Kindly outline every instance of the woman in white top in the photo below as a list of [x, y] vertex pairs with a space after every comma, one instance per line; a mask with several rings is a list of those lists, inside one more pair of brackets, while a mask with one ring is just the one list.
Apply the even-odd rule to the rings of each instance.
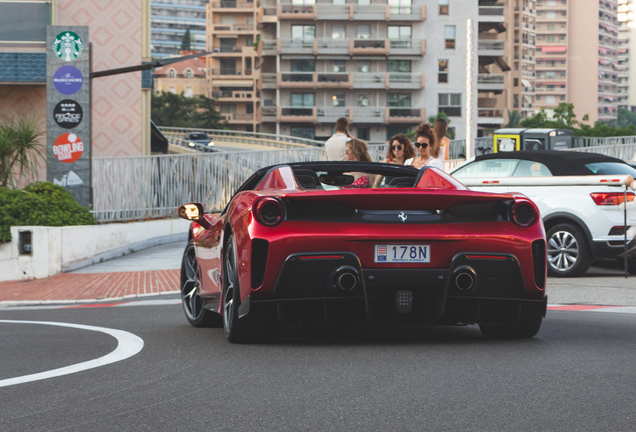
[[432, 156], [437, 158], [443, 163], [444, 161], [449, 159], [450, 139], [446, 137], [447, 129], [448, 122], [443, 118], [438, 118], [435, 123], [434, 130], [436, 141], [439, 144], [437, 152], [431, 151]]
[[424, 166], [431, 166], [444, 171], [444, 163], [431, 155], [431, 147], [435, 147], [435, 135], [429, 123], [427, 123], [420, 126], [417, 131], [417, 138], [414, 144], [417, 149], [419, 156], [405, 161], [405, 165], [411, 165], [417, 168], [421, 168]]

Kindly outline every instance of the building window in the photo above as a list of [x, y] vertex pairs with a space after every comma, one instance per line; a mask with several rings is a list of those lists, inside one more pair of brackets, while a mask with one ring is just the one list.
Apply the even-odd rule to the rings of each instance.
[[438, 94], [438, 112], [443, 112], [451, 117], [462, 117], [461, 94]]
[[555, 96], [546, 96], [546, 104], [552, 104], [556, 103]]
[[184, 96], [187, 97], [192, 97], [193, 95], [193, 90], [192, 86], [186, 86], [185, 89]]
[[344, 25], [333, 25], [332, 28], [332, 38], [335, 39], [345, 39], [346, 33], [346, 26]]
[[312, 93], [292, 93], [291, 98], [291, 103], [293, 107], [313, 107], [315, 104], [315, 95]]
[[410, 73], [411, 71], [411, 61], [409, 60], [389, 60], [387, 65], [388, 67], [388, 72], [393, 72]]
[[389, 0], [390, 14], [407, 15], [412, 14], [412, 4], [411, 0]]
[[387, 105], [390, 107], [411, 107], [411, 94], [387, 94]]
[[455, 49], [456, 30], [456, 26], [454, 25], [447, 25], [444, 30], [445, 38], [445, 48], [448, 49]]
[[365, 141], [369, 141], [370, 139], [370, 127], [358, 127], [357, 126], [356, 131], [357, 138]]
[[451, 0], [438, 0], [439, 11], [439, 15], [449, 15], [449, 1]]
[[313, 127], [292, 127], [291, 130], [291, 134], [292, 136], [304, 138], [309, 139], [314, 139], [315, 135], [315, 128]]
[[332, 105], [335, 107], [344, 107], [346, 106], [345, 99], [345, 93], [343, 92], [339, 92], [337, 93], [333, 93], [332, 96]]
[[370, 97], [369, 93], [358, 93], [357, 96], [357, 106], [360, 107], [369, 107], [370, 105]]
[[400, 134], [409, 134], [411, 131], [410, 127], [406, 126], [401, 126], [403, 127], [397, 126], [399, 127], [387, 127], [386, 132], [386, 138], [387, 142], [389, 139], [395, 135]]
[[236, 112], [236, 105], [234, 104], [221, 104], [220, 109], [221, 113], [226, 114], [235, 114]]
[[361, 73], [370, 73], [370, 63], [372, 63], [368, 60], [361, 60], [357, 61], [357, 71]]
[[191, 69], [187, 69], [186, 72], [186, 78], [191, 78], [193, 77], [193, 73]]
[[175, 71], [174, 69], [170, 69], [168, 74], [169, 78], [174, 78], [175, 76]]
[[514, 78], [513, 82], [513, 86], [516, 87], [520, 86], [519, 85], [519, 80], [518, 78]]
[[448, 60], [438, 60], [438, 83], [448, 83]]
[[344, 60], [333, 60], [333, 72], [346, 72], [346, 61]]
[[390, 40], [390, 47], [399, 49], [400, 48], [411, 48], [411, 26], [388, 26], [387, 31], [388, 37]]
[[292, 39], [295, 41], [302, 41], [304, 45], [310, 43], [313, 48], [313, 42], [315, 38], [315, 25], [292, 25]]
[[301, 60], [291, 60], [291, 72], [315, 72], [315, 60], [303, 59]]
[[175, 94], [176, 94], [176, 90], [175, 86], [169, 86], [168, 88], [168, 92]]
[[370, 25], [358, 25], [357, 28], [357, 39], [370, 39], [371, 35], [371, 29]]

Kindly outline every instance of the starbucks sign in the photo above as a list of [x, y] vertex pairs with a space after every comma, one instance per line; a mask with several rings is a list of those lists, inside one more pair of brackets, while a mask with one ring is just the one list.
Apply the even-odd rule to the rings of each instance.
[[53, 41], [52, 47], [55, 54], [59, 59], [66, 61], [74, 61], [79, 57], [83, 49], [83, 43], [81, 38], [75, 33], [71, 31], [67, 31], [58, 34]]

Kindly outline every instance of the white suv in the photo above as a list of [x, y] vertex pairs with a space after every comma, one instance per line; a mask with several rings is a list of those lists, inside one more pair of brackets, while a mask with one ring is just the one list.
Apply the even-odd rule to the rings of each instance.
[[[597, 181], [594, 177], [557, 179], [561, 176], [636, 176], [636, 169], [619, 159], [593, 153], [554, 151], [517, 151], [479, 156], [454, 169], [450, 174], [472, 189], [494, 192], [516, 192], [523, 193], [535, 202], [540, 210], [547, 234], [548, 271], [551, 276], [569, 277], [583, 274], [593, 262], [606, 258], [615, 258], [623, 262], [625, 245], [624, 204], [624, 191], [619, 187], [609, 185], [617, 179], [599, 178], [596, 186], [591, 185]], [[628, 266], [629, 272], [636, 275], [636, 205], [634, 192], [630, 189], [627, 193], [627, 220]], [[625, 180], [633, 186], [632, 180]]]

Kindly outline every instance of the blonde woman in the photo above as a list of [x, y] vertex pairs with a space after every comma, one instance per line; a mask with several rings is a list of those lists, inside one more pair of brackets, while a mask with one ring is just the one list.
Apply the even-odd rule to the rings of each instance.
[[435, 123], [433, 128], [436, 139], [436, 141], [439, 145], [436, 151], [431, 151], [431, 155], [437, 158], [443, 163], [444, 161], [449, 159], [450, 143], [450, 139], [446, 135], [448, 127], [448, 122], [443, 118], [438, 118]]
[[[347, 161], [351, 161], [374, 162], [368, 152], [367, 144], [363, 141], [356, 138], [351, 138], [346, 144], [345, 156]], [[348, 188], [361, 188], [370, 187], [373, 183], [375, 179], [375, 175], [361, 172], [351, 172], [355, 179], [355, 181], [351, 184], [344, 187]]]

